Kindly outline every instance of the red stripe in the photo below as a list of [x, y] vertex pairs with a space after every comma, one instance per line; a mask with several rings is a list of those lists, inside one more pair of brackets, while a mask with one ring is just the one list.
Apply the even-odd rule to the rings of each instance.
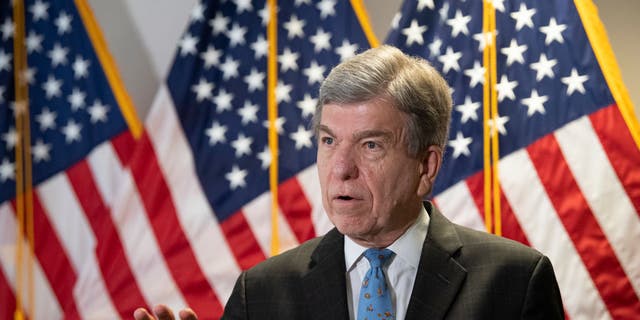
[[[76, 272], [69, 259], [65, 249], [58, 237], [47, 216], [38, 196], [34, 192], [33, 197], [34, 239], [34, 251], [43, 271], [47, 278], [51, 288], [56, 296], [62, 310], [65, 319], [80, 319], [77, 306], [73, 294], [73, 290], [77, 280]], [[15, 213], [15, 200], [12, 203]]]
[[484, 181], [483, 172], [481, 171], [467, 178], [465, 182], [466, 182], [467, 186], [480, 215], [480, 217], [484, 224], [485, 219], [484, 212]]
[[564, 226], [609, 311], [613, 318], [620, 319], [631, 319], [640, 314], [640, 302], [606, 237], [594, 216], [587, 202], [583, 196], [562, 154], [559, 146], [553, 135], [549, 135], [533, 143], [527, 150], [550, 199], [554, 206]]
[[6, 276], [2, 268], [0, 268], [0, 319], [13, 319], [14, 312], [16, 307], [16, 301], [15, 296]]
[[84, 159], [69, 169], [67, 174], [79, 202], [92, 228], [96, 238], [96, 254], [99, 266], [107, 289], [118, 312], [122, 318], [129, 318], [137, 307], [148, 307], [137, 284], [128, 262], [121, 240], [109, 211], [101, 196], [93, 178], [93, 173]]
[[640, 216], [640, 151], [635, 143], [625, 122], [616, 105], [613, 105], [590, 114], [590, 119], [608, 158], [619, 179], [630, 198], [636, 211]]
[[[217, 318], [221, 316], [223, 309], [222, 304], [212, 289], [199, 265], [188, 240], [182, 229], [172, 197], [168, 186], [156, 157], [155, 151], [146, 132], [138, 141], [137, 148], [130, 161], [130, 168], [150, 222], [164, 258], [175, 281], [190, 307], [199, 314], [201, 318], [206, 319]], [[125, 139], [115, 139], [113, 143], [118, 154], [126, 147], [119, 144], [128, 141]], [[123, 154], [120, 158], [127, 158]]]
[[136, 144], [136, 142], [133, 137], [130, 131], [125, 131], [112, 139], [112, 144], [116, 149], [116, 153], [119, 158], [121, 163], [123, 167], [126, 166], [133, 156]]
[[229, 217], [220, 224], [221, 228], [238, 263], [241, 269], [245, 270], [264, 260], [265, 256], [254, 235], [242, 211], [238, 211]]
[[529, 240], [526, 235], [516, 217], [511, 206], [502, 189], [501, 190], [501, 214], [502, 236], [519, 242], [524, 244], [530, 246]]
[[316, 236], [311, 216], [312, 212], [312, 208], [305, 195], [296, 177], [294, 177], [280, 184], [278, 192], [278, 201], [280, 208], [293, 231], [299, 243], [302, 243]]

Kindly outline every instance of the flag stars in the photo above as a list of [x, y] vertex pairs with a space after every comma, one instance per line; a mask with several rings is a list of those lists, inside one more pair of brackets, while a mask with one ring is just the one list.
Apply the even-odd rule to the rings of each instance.
[[251, 137], [246, 137], [244, 134], [240, 133], [236, 140], [232, 141], [231, 144], [232, 146], [235, 150], [235, 157], [240, 158], [244, 155], [250, 155], [251, 153], [251, 145], [253, 142], [253, 138]]
[[268, 43], [264, 37], [263, 35], [259, 35], [255, 42], [253, 42], [250, 46], [253, 51], [254, 51], [254, 55], [255, 59], [258, 59], [264, 56], [266, 56], [268, 49]]
[[235, 60], [231, 57], [227, 56], [224, 62], [220, 66], [220, 70], [222, 71], [223, 75], [223, 80], [228, 80], [232, 78], [237, 77], [239, 73], [239, 67], [240, 65], [238, 60]]
[[564, 37], [563, 39], [562, 32], [568, 27], [564, 24], [558, 25], [555, 18], [553, 16], [550, 20], [549, 25], [540, 27], [539, 30], [545, 34], [545, 45], [549, 45], [555, 41], [562, 43], [564, 42]]
[[81, 125], [76, 123], [73, 119], [72, 119], [67, 122], [67, 124], [62, 129], [62, 133], [64, 134], [66, 143], [69, 144], [75, 141], [80, 141], [81, 136], [80, 134], [82, 126]]
[[37, 71], [36, 68], [32, 67], [30, 68], [25, 69], [19, 74], [20, 80], [24, 83], [33, 84], [35, 80], [35, 75]]
[[469, 31], [467, 25], [472, 19], [470, 15], [464, 16], [460, 10], [457, 10], [455, 15], [453, 19], [449, 19], [445, 22], [452, 28], [452, 37], [456, 37], [461, 33], [465, 35], [469, 35]]
[[470, 156], [469, 146], [473, 141], [472, 137], [464, 137], [461, 132], [457, 132], [456, 139], [448, 141], [448, 146], [453, 147], [453, 158], [457, 158], [461, 155]]
[[14, 148], [17, 143], [18, 139], [18, 134], [14, 127], [11, 127], [7, 132], [2, 134], [2, 138], [5, 142], [6, 150], [11, 150]]
[[546, 75], [550, 78], [554, 78], [554, 73], [552, 69], [557, 63], [557, 59], [548, 60], [545, 53], [540, 54], [539, 62], [531, 63], [530, 68], [536, 71], [536, 80], [541, 81]]
[[222, 51], [220, 50], [215, 49], [212, 45], [208, 46], [207, 50], [201, 53], [200, 56], [203, 59], [205, 68], [209, 68], [213, 66], [218, 66], [220, 62], [220, 59], [222, 55]]
[[26, 45], [27, 51], [28, 53], [32, 53], [33, 51], [40, 52], [42, 48], [42, 46], [43, 36], [39, 35], [32, 31], [30, 31], [29, 34], [26, 39]]
[[563, 84], [567, 85], [567, 89], [566, 93], [568, 96], [573, 94], [573, 92], [578, 91], [583, 94], [585, 93], [584, 83], [590, 78], [586, 75], [579, 75], [576, 68], [572, 68], [571, 73], [569, 76], [561, 78]]
[[106, 105], [102, 104], [101, 101], [97, 100], [88, 108], [88, 112], [90, 116], [90, 120], [92, 124], [96, 124], [98, 122], [107, 122], [107, 113], [109, 109], [110, 108]]
[[56, 18], [55, 23], [59, 35], [60, 34], [61, 35], [66, 33], [71, 32], [71, 27], [72, 17], [62, 10], [57, 18]]
[[51, 60], [51, 63], [54, 67], [61, 64], [64, 65], [67, 63], [67, 57], [66, 57], [70, 49], [60, 46], [60, 43], [56, 43], [51, 51], [49, 51], [48, 55]]
[[209, 138], [209, 144], [213, 146], [214, 146], [218, 143], [225, 143], [226, 141], [226, 137], [227, 127], [223, 125], [220, 125], [219, 122], [215, 121], [212, 124], [212, 126], [206, 129], [205, 133]]
[[244, 77], [244, 80], [248, 87], [248, 92], [253, 92], [257, 90], [263, 90], [264, 87], [265, 73], [261, 72], [259, 72], [254, 68], [252, 68], [251, 73]]
[[347, 39], [344, 39], [341, 45], [335, 49], [336, 53], [340, 56], [340, 60], [343, 61], [346, 59], [353, 57], [356, 53], [358, 49], [358, 45], [350, 43]]
[[427, 26], [419, 26], [417, 20], [413, 19], [409, 27], [403, 29], [402, 34], [406, 36], [406, 45], [409, 46], [413, 44], [414, 42], [420, 45], [424, 43], [423, 33], [427, 30]]
[[497, 118], [491, 119], [488, 120], [488, 124], [490, 129], [491, 135], [492, 137], [494, 134], [495, 130], [496, 130], [502, 135], [506, 135], [507, 133], [505, 125], [509, 120], [509, 116], [498, 116]]
[[524, 44], [519, 46], [515, 39], [512, 39], [510, 43], [509, 47], [503, 48], [502, 47], [501, 52], [507, 56], [507, 66], [511, 66], [514, 62], [518, 62], [524, 64], [524, 60], [523, 53], [527, 51], [528, 46]]
[[321, 18], [324, 19], [328, 17], [329, 16], [334, 16], [335, 14], [335, 7], [336, 3], [335, 0], [322, 0], [316, 6], [320, 13]]
[[297, 103], [297, 107], [302, 110], [301, 111], [302, 115], [303, 118], [307, 118], [314, 115], [315, 114], [315, 110], [317, 103], [317, 99], [312, 98], [310, 94], [306, 93], [304, 96], [303, 100], [302, 100]]
[[90, 64], [89, 60], [84, 60], [81, 56], [77, 56], [72, 66], [72, 68], [74, 72], [74, 78], [78, 79], [87, 77], [88, 75], [88, 69]]
[[487, 45], [491, 45], [493, 42], [493, 32], [482, 32], [472, 35], [473, 39], [479, 42], [479, 51], [482, 52]]
[[307, 76], [309, 85], [312, 85], [317, 82], [317, 83], [321, 83], [323, 81], [324, 77], [324, 72], [326, 71], [326, 67], [322, 65], [319, 65], [315, 60], [313, 61], [312, 61], [309, 67], [303, 70], [303, 73]]
[[238, 45], [244, 45], [245, 43], [245, 35], [247, 31], [247, 27], [241, 27], [238, 23], [234, 23], [231, 29], [227, 34], [228, 37], [230, 42], [229, 43], [230, 47], [234, 47]]
[[536, 9], [528, 9], [524, 3], [521, 3], [519, 10], [510, 14], [511, 17], [516, 20], [516, 31], [520, 31], [524, 26], [531, 28], [533, 28], [533, 24], [532, 17], [536, 13]]
[[541, 114], [545, 114], [545, 110], [544, 103], [548, 101], [548, 96], [539, 96], [539, 95], [536, 89], [533, 89], [531, 94], [529, 98], [525, 98], [521, 100], [522, 104], [526, 105], [528, 108], [527, 115], [530, 117], [534, 115], [537, 112]]
[[62, 94], [61, 93], [62, 80], [57, 80], [53, 75], [49, 75], [47, 81], [43, 83], [42, 87], [45, 92], [46, 98], [50, 99], [54, 97], [58, 97]]
[[45, 131], [49, 129], [55, 129], [56, 125], [55, 120], [57, 115], [56, 112], [50, 111], [47, 107], [43, 107], [41, 114], [40, 112], [36, 117], [36, 121], [40, 124], [40, 129], [41, 131]]
[[[286, 121], [284, 117], [278, 117], [274, 122], [274, 126], [276, 130], [276, 131], [279, 135], [282, 134], [283, 130], [283, 126]], [[270, 123], [268, 120], [263, 122], [263, 126], [268, 129], [269, 129]]]
[[436, 57], [440, 55], [441, 54], [440, 50], [443, 43], [441, 39], [439, 37], [435, 37], [434, 39], [428, 46], [430, 53], [430, 57]]
[[299, 150], [303, 148], [303, 147], [310, 148], [312, 147], [312, 142], [311, 138], [313, 137], [313, 133], [309, 130], [306, 130], [303, 125], [299, 125], [297, 131], [293, 133], [290, 134], [290, 138], [295, 141], [295, 146], [296, 150]]
[[196, 93], [196, 101], [200, 103], [201, 102], [206, 99], [210, 99], [212, 96], [212, 92], [214, 87], [214, 83], [209, 82], [205, 80], [207, 79], [201, 78], [198, 83], [193, 85], [192, 87], [192, 91]]
[[299, 58], [299, 54], [291, 51], [289, 48], [285, 48], [283, 53], [277, 57], [281, 65], [281, 72], [285, 72], [289, 70], [298, 70], [297, 59]]
[[478, 61], [474, 61], [474, 65], [473, 68], [464, 70], [464, 74], [469, 77], [470, 77], [470, 87], [474, 88], [477, 84], [484, 84], [486, 70], [483, 66], [482, 67]]
[[509, 80], [506, 75], [502, 75], [500, 81], [496, 86], [496, 89], [498, 93], [498, 101], [501, 102], [505, 99], [503, 98], [508, 98], [511, 100], [515, 100], [515, 97], [514, 88], [517, 87], [518, 83], [517, 81], [509, 81]]
[[4, 158], [2, 162], [1, 164], [0, 162], [0, 182], [5, 182], [10, 179], [15, 181], [15, 165], [12, 161], [11, 163], [8, 158]]
[[267, 26], [270, 19], [270, 13], [269, 6], [270, 5], [266, 4], [265, 5], [262, 9], [258, 11], [258, 16], [260, 17], [262, 24], [262, 26]]
[[447, 73], [452, 69], [456, 71], [459, 71], [460, 69], [458, 61], [462, 56], [462, 52], [454, 52], [452, 48], [451, 47], [447, 47], [446, 52], [445, 54], [437, 58], [443, 65], [443, 73]]
[[10, 71], [12, 66], [11, 62], [12, 58], [12, 54], [10, 53], [5, 52], [4, 50], [0, 50], [0, 72], [3, 71]]
[[249, 123], [257, 122], [258, 118], [257, 117], [257, 113], [259, 109], [257, 105], [255, 105], [248, 101], [245, 101], [245, 102], [244, 106], [237, 111], [238, 114], [241, 118], [241, 122], [243, 125], [247, 125]]
[[204, 20], [204, 12], [205, 8], [203, 4], [201, 3], [197, 3], [193, 8], [191, 12], [190, 17], [192, 21], [196, 21], [198, 22]]
[[73, 88], [73, 90], [71, 94], [67, 97], [67, 101], [70, 103], [72, 111], [76, 111], [80, 109], [84, 108], [86, 95], [84, 92], [76, 88]]
[[46, 144], [41, 140], [43, 139], [38, 139], [35, 145], [32, 146], [32, 153], [33, 159], [35, 163], [39, 163], [44, 160], [44, 161], [48, 161], [50, 160], [51, 144]]
[[314, 50], [316, 53], [320, 52], [325, 49], [328, 50], [331, 48], [330, 41], [331, 37], [331, 33], [327, 32], [326, 32], [321, 28], [317, 30], [316, 34], [310, 37], [310, 41], [314, 44]]
[[431, 9], [429, 10], [433, 10], [435, 7], [434, 1], [432, 0], [419, 0], [417, 6], [417, 11], [420, 11], [424, 10], [425, 7]]
[[304, 20], [299, 20], [295, 14], [293, 15], [292, 15], [289, 21], [284, 23], [283, 25], [284, 27], [287, 31], [287, 38], [289, 39], [293, 39], [297, 37], [302, 38], [304, 37], [304, 33], [303, 29], [306, 23]]
[[245, 11], [249, 12], [253, 10], [253, 6], [252, 5], [251, 0], [234, 0], [234, 2], [236, 5], [236, 12], [239, 14], [243, 13]]
[[264, 150], [257, 154], [257, 158], [261, 161], [261, 169], [265, 169], [269, 168], [272, 159], [271, 158], [271, 153], [269, 148], [268, 145], [265, 145]]
[[278, 103], [285, 102], [290, 102], [291, 99], [290, 94], [293, 88], [291, 85], [286, 84], [282, 81], [278, 81], [278, 82], [275, 89], [276, 100]]
[[218, 93], [213, 99], [213, 101], [216, 106], [216, 111], [217, 113], [221, 113], [225, 111], [231, 110], [233, 98], [233, 94], [229, 93], [225, 89], [221, 89]]
[[49, 4], [43, 2], [39, 0], [38, 0], [31, 6], [30, 6], [29, 10], [32, 14], [33, 17], [33, 21], [36, 22], [40, 20], [40, 19], [44, 20], [48, 19], [48, 13], [47, 11], [49, 7]]
[[198, 38], [193, 36], [189, 33], [186, 33], [181, 39], [178, 44], [178, 45], [180, 49], [180, 56], [184, 56], [192, 54], [196, 54], [197, 50], [196, 46], [198, 42]]
[[238, 188], [239, 187], [245, 187], [246, 183], [245, 179], [248, 174], [248, 170], [241, 170], [237, 165], [233, 165], [232, 170], [226, 174], [225, 175], [225, 179], [229, 180], [229, 185], [232, 190], [234, 190]]
[[7, 17], [4, 21], [2, 25], [0, 27], [0, 33], [2, 33], [2, 40], [6, 40], [12, 37], [15, 31], [15, 28], [13, 23], [11, 19]]
[[229, 24], [230, 20], [220, 12], [217, 12], [215, 17], [209, 21], [209, 25], [211, 26], [213, 35], [217, 35], [226, 32]]
[[465, 100], [464, 104], [455, 106], [456, 111], [461, 112], [461, 123], [464, 124], [470, 120], [474, 120], [474, 121], [478, 120], [477, 111], [480, 107], [480, 103], [476, 102], [472, 102], [471, 98], [467, 96]]
[[492, 4], [495, 9], [503, 13], [504, 13], [505, 10], [504, 5], [504, 0], [487, 0]]

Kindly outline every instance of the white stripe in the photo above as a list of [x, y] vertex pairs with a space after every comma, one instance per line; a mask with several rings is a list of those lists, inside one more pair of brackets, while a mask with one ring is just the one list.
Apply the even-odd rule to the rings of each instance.
[[153, 230], [149, 222], [140, 198], [138, 191], [134, 186], [132, 175], [127, 171], [116, 197], [116, 201], [111, 212], [113, 220], [120, 235], [132, 272], [140, 285], [139, 287], [146, 301], [152, 304], [163, 303], [177, 310], [184, 308], [186, 304], [180, 291], [176, 285], [156, 241]]
[[578, 185], [593, 212], [595, 217], [608, 239], [631, 283], [637, 295], [640, 295], [640, 257], [637, 253], [637, 246], [640, 239], [640, 220], [631, 201], [617, 177], [588, 118], [583, 117], [558, 130], [555, 135], [563, 154]]
[[109, 209], [114, 202], [114, 198], [120, 185], [121, 180], [125, 172], [113, 146], [111, 143], [103, 143], [98, 146], [87, 156], [86, 160], [88, 164], [92, 169], [94, 180], [100, 192], [100, 194], [105, 204]]
[[57, 174], [40, 185], [37, 189], [37, 194], [41, 200], [44, 211], [74, 266], [77, 279], [73, 292], [79, 312], [83, 318], [89, 317], [97, 310], [104, 311], [103, 315], [108, 318], [117, 318], [118, 314], [113, 305], [103, 279], [100, 275], [99, 265], [95, 255], [96, 239], [82, 208], [78, 202], [70, 182], [65, 174]]
[[526, 151], [522, 149], [502, 159], [499, 168], [501, 182], [505, 196], [509, 201], [516, 217], [532, 246], [544, 253], [552, 261], [557, 277], [565, 308], [572, 319], [610, 319], [608, 312], [591, 278], [558, 216], [548, 196]]
[[452, 222], [474, 229], [481, 231], [486, 231], [485, 225], [480, 213], [474, 201], [474, 197], [471, 193], [465, 180], [462, 180], [444, 191], [437, 195], [434, 199], [442, 213], [449, 218]]
[[[272, 237], [271, 227], [272, 223], [271, 218], [271, 192], [266, 192], [255, 199], [246, 204], [243, 208], [244, 216], [252, 231], [257, 241], [266, 257], [270, 256]], [[278, 229], [280, 245], [280, 251], [282, 252], [292, 248], [299, 244], [295, 235], [281, 212], [279, 212], [278, 221]]]
[[322, 197], [317, 169], [317, 165], [314, 164], [300, 172], [297, 176], [302, 189], [307, 199], [312, 207], [312, 220], [314, 224], [314, 228], [318, 236], [324, 234], [333, 228], [334, 226], [326, 214], [322, 202]]
[[163, 171], [175, 205], [179, 219], [201, 269], [223, 305], [230, 295], [240, 270], [231, 251], [228, 247], [223, 233], [205, 196], [193, 165], [194, 162], [190, 148], [182, 130], [166, 85], [163, 83], [156, 97], [152, 110], [147, 119], [146, 126], [160, 165]]
[[[12, 289], [15, 297], [16, 285], [16, 227], [16, 219], [8, 201], [0, 204], [0, 267], [7, 279], [9, 285]], [[34, 296], [35, 302], [34, 315], [29, 318], [33, 319], [58, 319], [62, 318], [62, 313], [61, 308], [53, 291], [39, 263], [36, 259], [33, 264], [34, 286]], [[26, 286], [21, 297], [25, 303], [27, 300]], [[23, 248], [27, 248], [28, 244], [25, 240], [22, 244]], [[25, 311], [29, 313], [29, 308], [25, 305]], [[26, 266], [26, 259], [22, 264]]]

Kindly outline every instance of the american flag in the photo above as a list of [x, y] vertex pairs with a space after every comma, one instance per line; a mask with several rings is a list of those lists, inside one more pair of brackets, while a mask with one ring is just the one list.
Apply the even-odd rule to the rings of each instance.
[[[123, 226], [111, 210], [128, 154], [133, 150], [132, 128], [141, 128], [93, 19], [92, 14], [84, 1], [15, 1], [0, 2], [0, 319], [13, 319], [16, 307], [29, 319], [47, 319], [110, 318], [129, 317], [136, 306], [146, 305], [127, 257], [131, 243], [125, 243], [121, 237]], [[31, 168], [33, 189], [32, 210], [22, 206], [21, 197], [16, 198], [17, 180], [29, 179], [21, 169]], [[27, 258], [30, 251], [28, 242], [29, 227], [21, 225], [21, 216], [33, 216], [33, 260]], [[16, 103], [15, 86], [28, 83], [28, 110], [20, 97]], [[29, 115], [29, 127], [17, 125], [16, 115]], [[26, 69], [15, 66], [21, 55], [26, 58]], [[23, 10], [14, 15], [13, 5]], [[16, 72], [19, 83], [14, 82]]]
[[[490, 1], [495, 11], [495, 33], [483, 27], [483, 1], [444, 1], [422, 0], [404, 2], [401, 12], [396, 15], [387, 42], [411, 54], [425, 57], [440, 70], [452, 88], [454, 105], [451, 129], [443, 167], [435, 185], [434, 199], [445, 215], [462, 224], [484, 230], [487, 225], [494, 231], [496, 223], [501, 222], [502, 235], [535, 247], [550, 257], [555, 269], [568, 318], [581, 319], [631, 319], [640, 316], [640, 256], [635, 248], [640, 241], [640, 130], [592, 1], [570, 1], [496, 0]], [[499, 204], [499, 219], [485, 220], [485, 198], [483, 119], [484, 102], [483, 88], [488, 85], [497, 92], [497, 115], [487, 118], [489, 128], [496, 128], [499, 145], [497, 176], [499, 183]], [[483, 51], [493, 43], [495, 37], [496, 62], [484, 64]], [[497, 66], [493, 81], [486, 82], [485, 75], [490, 75], [491, 65]]]

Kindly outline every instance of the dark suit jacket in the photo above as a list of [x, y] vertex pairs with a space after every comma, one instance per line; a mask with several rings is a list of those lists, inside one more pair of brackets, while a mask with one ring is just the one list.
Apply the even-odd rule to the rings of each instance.
[[[405, 319], [562, 319], [564, 315], [560, 294], [551, 263], [544, 255], [519, 243], [459, 226], [450, 222], [431, 203], [424, 203], [431, 218], [428, 233], [425, 240], [414, 286]], [[324, 236], [309, 241], [292, 250], [271, 258], [242, 273], [225, 308], [223, 319], [348, 319], [346, 288], [346, 270], [343, 250], [344, 236], [334, 229]]]

